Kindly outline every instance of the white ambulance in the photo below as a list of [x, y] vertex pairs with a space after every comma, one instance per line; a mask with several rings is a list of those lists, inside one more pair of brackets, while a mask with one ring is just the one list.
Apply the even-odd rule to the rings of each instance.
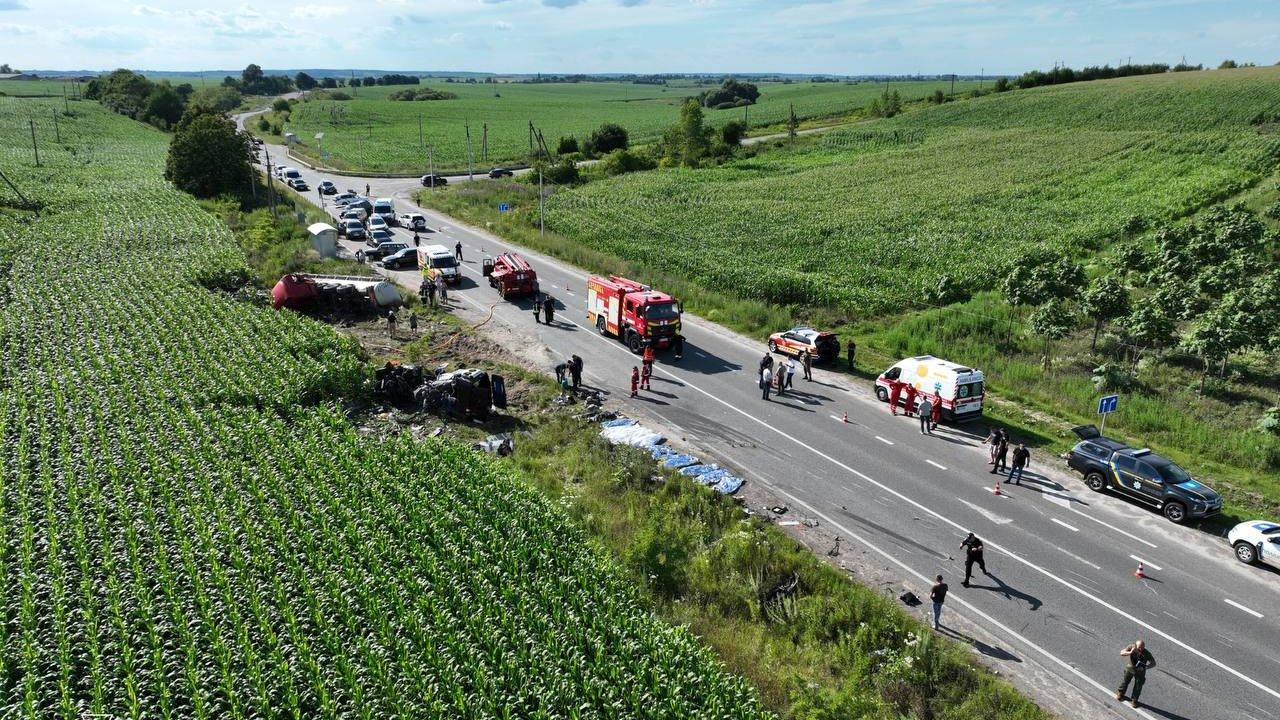
[[[923, 355], [901, 360], [879, 375], [876, 381], [876, 395], [883, 402], [889, 401], [894, 383], [903, 383], [914, 387], [917, 392], [915, 400], [917, 405], [926, 397], [932, 402], [942, 401], [942, 417], [954, 422], [963, 422], [981, 417], [984, 394], [984, 376], [981, 371], [927, 355]], [[905, 392], [901, 392], [898, 400], [899, 404], [905, 405]]]
[[435, 281], [437, 277], [442, 276], [447, 284], [457, 284], [460, 279], [459, 267], [454, 253], [442, 245], [427, 245], [418, 248], [418, 262], [424, 279]]

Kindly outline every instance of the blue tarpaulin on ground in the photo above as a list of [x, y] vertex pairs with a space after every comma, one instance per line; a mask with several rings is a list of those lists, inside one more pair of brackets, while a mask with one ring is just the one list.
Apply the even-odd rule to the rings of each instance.
[[700, 462], [696, 457], [685, 454], [678, 454], [670, 456], [663, 461], [664, 466], [671, 469], [677, 469], [696, 464]]
[[714, 490], [722, 494], [731, 495], [741, 488], [744, 482], [742, 479], [735, 476], [727, 476], [714, 486]]

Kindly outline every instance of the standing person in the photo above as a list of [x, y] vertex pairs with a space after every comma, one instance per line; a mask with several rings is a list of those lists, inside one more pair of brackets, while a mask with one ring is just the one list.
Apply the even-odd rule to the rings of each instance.
[[990, 474], [998, 474], [1001, 470], [1008, 471], [1007, 459], [1008, 451], [1008, 435], [1002, 431], [997, 442], [995, 460], [993, 467]]
[[793, 389], [793, 380], [797, 365], [796, 359], [792, 357], [787, 359], [786, 376], [786, 385], [787, 389]]
[[652, 345], [646, 345], [643, 350], [642, 355], [642, 365], [652, 371], [652, 366], [656, 358], [656, 354]]
[[972, 568], [975, 563], [978, 565], [984, 575], [989, 575], [986, 569], [983, 555], [984, 547], [982, 541], [971, 532], [961, 544], [961, 548], [965, 549], [966, 553], [965, 562], [965, 578], [961, 585], [968, 588], [971, 576]]
[[437, 305], [436, 300], [436, 284], [429, 278], [423, 282], [423, 287], [425, 287], [429, 305], [434, 308]]
[[855, 367], [855, 363], [856, 343], [851, 337], [847, 343], [847, 348], [848, 368], [851, 372]]
[[436, 277], [436, 285], [440, 303], [443, 306], [448, 300], [447, 285], [442, 274]]
[[370, 186], [367, 182], [365, 190], [365, 196], [367, 197], [371, 194], [370, 190]]
[[920, 430], [921, 434], [930, 434], [932, 431], [930, 424], [934, 406], [933, 402], [926, 396], [923, 396], [919, 407], [919, 416]]
[[1014, 484], [1020, 485], [1025, 468], [1029, 465], [1030, 452], [1025, 446], [1025, 442], [1019, 442], [1012, 455], [1012, 467], [1009, 473], [1009, 479]]
[[1131, 707], [1139, 708], [1139, 698], [1145, 682], [1145, 673], [1148, 668], [1155, 667], [1157, 663], [1151, 652], [1145, 648], [1145, 642], [1140, 639], [1121, 650], [1120, 655], [1128, 658], [1128, 663], [1125, 669], [1122, 681], [1116, 692], [1116, 701], [1123, 701], [1130, 682], [1134, 683], [1131, 699]]
[[805, 381], [812, 381], [812, 354], [806, 349], [802, 354], [802, 363]]
[[773, 358], [770, 353], [766, 352], [761, 359], [759, 365], [759, 369], [763, 370], [766, 368], [772, 368], [773, 364]]
[[416, 315], [416, 311], [411, 311], [409, 318], [409, 325], [412, 333], [416, 335], [418, 328], [418, 316]]
[[930, 413], [930, 431], [936, 430], [941, 417], [942, 405], [942, 399], [938, 397], [934, 399]]
[[536, 325], [541, 323], [541, 314], [543, 303], [541, 297], [535, 296], [533, 304], [533, 313]]
[[563, 387], [569, 370], [569, 362], [561, 362], [554, 366], [554, 370], [557, 382], [557, 384]]
[[904, 384], [896, 380], [889, 380], [890, 387], [889, 404], [892, 415], [896, 416], [897, 412], [900, 395]]
[[418, 231], [415, 229], [413, 237], [414, 246], [419, 248], [420, 240]]
[[458, 263], [463, 262], [463, 250], [462, 245], [459, 240], [455, 245], [455, 257]]
[[363, 264], [365, 260], [365, 255], [363, 249], [358, 249], [355, 255], [356, 260], [358, 263]]
[[631, 388], [630, 397], [634, 398], [638, 396], [638, 389], [640, 381], [640, 376], [639, 367], [633, 366], [630, 380], [631, 384]]
[[760, 386], [762, 390], [764, 400], [768, 402], [769, 398], [772, 380], [772, 374], [771, 369], [767, 366], [762, 368], [760, 375]]
[[651, 390], [652, 363], [642, 363], [642, 366], [640, 378], [640, 389]]
[[395, 333], [397, 321], [397, 318], [394, 310], [389, 310], [386, 317], [388, 328], [388, 333], [391, 338], [395, 338]]
[[684, 339], [682, 335], [676, 335], [672, 341], [672, 347], [675, 360], [678, 360], [682, 359], [683, 353]]
[[572, 388], [575, 392], [580, 388], [583, 369], [583, 360], [575, 354], [571, 358], [570, 372], [572, 379]]
[[907, 383], [904, 389], [905, 395], [905, 412], [908, 417], [912, 416], [916, 408], [916, 402], [917, 390], [913, 384]]
[[552, 296], [548, 294], [544, 296], [543, 305], [543, 313], [546, 324], [552, 325], [554, 321], [555, 301]]
[[774, 377], [776, 385], [776, 393], [780, 396], [785, 395], [785, 385], [786, 375], [785, 368], [780, 361], [774, 374]]
[[932, 602], [932, 623], [933, 629], [940, 630], [940, 618], [948, 588], [947, 584], [943, 580], [943, 576], [939, 574], [935, 578], [935, 582], [931, 589], [929, 597]]
[[1002, 430], [999, 428], [992, 428], [989, 432], [988, 436], [984, 439], [984, 443], [989, 446], [989, 465], [994, 465], [1000, 437]]

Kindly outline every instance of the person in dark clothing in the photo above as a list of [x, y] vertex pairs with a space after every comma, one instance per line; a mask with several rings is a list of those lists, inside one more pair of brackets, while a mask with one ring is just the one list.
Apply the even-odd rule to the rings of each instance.
[[772, 371], [767, 365], [760, 370], [759, 383], [762, 390], [762, 395], [764, 400], [768, 401], [769, 399], [772, 382]]
[[761, 359], [759, 364], [759, 368], [762, 372], [765, 368], [772, 369], [774, 361], [772, 355], [769, 353], [765, 353]]
[[411, 311], [409, 318], [409, 324], [411, 331], [416, 334], [418, 327], [418, 317], [414, 311]]
[[855, 365], [856, 342], [851, 338], [847, 343], [848, 370], [854, 370]]
[[394, 338], [395, 336], [397, 321], [397, 317], [394, 310], [388, 312], [386, 318], [388, 326], [388, 332], [390, 337]]
[[462, 245], [460, 241], [458, 241], [455, 246], [455, 257], [458, 263], [463, 262], [463, 258]]
[[563, 386], [564, 383], [569, 370], [569, 362], [561, 362], [554, 367], [555, 376], [558, 384]]
[[968, 587], [970, 582], [971, 574], [973, 565], [977, 564], [984, 575], [989, 575], [985, 566], [984, 558], [983, 554], [984, 548], [982, 541], [970, 532], [967, 537], [961, 544], [961, 548], [965, 549], [966, 554], [965, 561], [965, 577], [962, 583], [963, 587]]
[[428, 279], [423, 282], [423, 286], [425, 289], [428, 302], [431, 307], [436, 307], [436, 284]]
[[990, 473], [995, 474], [1002, 470], [1007, 471], [1008, 469], [1007, 459], [1008, 451], [1008, 435], [1002, 432], [998, 441], [996, 448], [995, 462]]
[[996, 456], [999, 446], [999, 442], [1003, 432], [1000, 428], [992, 428], [984, 442], [985, 444], [989, 445], [989, 465], [994, 465], [996, 460]]
[[414, 246], [419, 248], [420, 240], [419, 233], [415, 229], [413, 238]]
[[777, 395], [782, 396], [785, 394], [786, 370], [782, 363], [778, 363], [776, 371], [774, 373], [774, 378], [776, 385], [776, 391]]
[[933, 408], [933, 404], [928, 397], [924, 397], [921, 402], [919, 408], [919, 414], [920, 430], [921, 434], [931, 434], [931, 425], [930, 425]]
[[1014, 484], [1020, 485], [1024, 470], [1029, 465], [1030, 451], [1025, 447], [1025, 443], [1020, 442], [1013, 452], [1012, 457], [1012, 467], [1009, 474], [1010, 481]]
[[366, 183], [365, 194], [366, 197], [370, 195], [370, 185]]
[[935, 578], [935, 582], [931, 589], [929, 597], [932, 602], [932, 623], [933, 629], [940, 630], [940, 618], [948, 588], [947, 584], [943, 580], [943, 576], [939, 574]]
[[547, 325], [552, 325], [554, 321], [555, 301], [550, 295], [545, 295], [543, 302], [543, 314]]
[[812, 381], [812, 354], [806, 349], [802, 354], [802, 364], [805, 381]]
[[542, 299], [536, 296], [533, 303], [533, 313], [536, 325], [541, 323], [541, 315], [543, 304]]
[[1144, 640], [1138, 640], [1122, 650], [1119, 654], [1129, 660], [1125, 669], [1122, 681], [1116, 692], [1116, 701], [1123, 701], [1127, 690], [1132, 681], [1133, 689], [1131, 699], [1131, 707], [1139, 708], [1139, 698], [1145, 682], [1145, 673], [1148, 668], [1155, 667], [1157, 663], [1151, 652], [1145, 648]]
[[678, 360], [682, 359], [683, 353], [684, 339], [682, 335], [676, 335], [672, 341], [672, 347], [675, 360]]
[[572, 380], [572, 387], [575, 392], [581, 387], [581, 378], [583, 370], [583, 362], [581, 358], [575, 354], [571, 358], [570, 372]]

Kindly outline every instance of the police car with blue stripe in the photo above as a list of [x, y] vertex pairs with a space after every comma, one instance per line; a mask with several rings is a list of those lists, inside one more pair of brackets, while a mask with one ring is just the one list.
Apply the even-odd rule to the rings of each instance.
[[1123, 443], [1103, 436], [1094, 425], [1074, 427], [1073, 431], [1081, 440], [1067, 455], [1067, 465], [1082, 474], [1087, 485], [1095, 492], [1111, 491], [1159, 510], [1169, 521], [1176, 523], [1209, 517], [1221, 511], [1222, 499], [1217, 492], [1197, 480], [1174, 462], [1148, 449], [1134, 449]]
[[1280, 523], [1256, 520], [1237, 524], [1228, 534], [1228, 539], [1238, 560], [1247, 564], [1264, 563], [1280, 569]]

